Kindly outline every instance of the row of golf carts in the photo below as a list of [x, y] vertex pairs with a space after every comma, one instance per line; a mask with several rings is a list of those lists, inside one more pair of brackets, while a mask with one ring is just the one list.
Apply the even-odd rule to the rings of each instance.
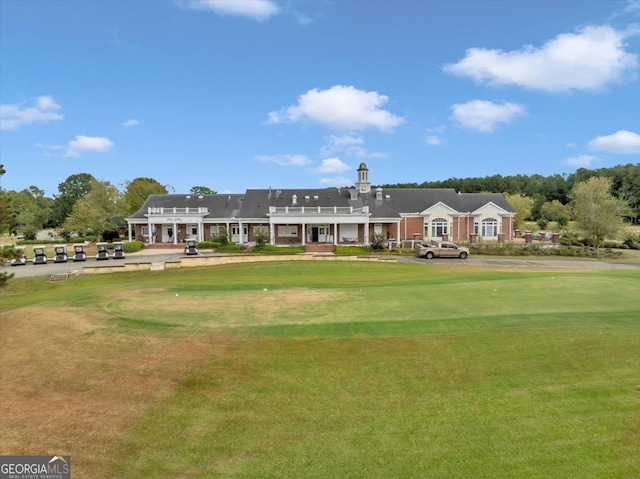
[[[55, 245], [53, 263], [63, 263], [68, 261], [69, 257], [67, 249], [67, 245]], [[32, 262], [34, 264], [46, 264], [48, 260], [45, 247], [41, 246], [34, 246], [33, 249], [34, 256]], [[87, 257], [84, 244], [74, 244], [71, 258], [73, 262], [86, 261]], [[95, 260], [108, 260], [110, 256], [106, 242], [100, 242], [95, 244], [97, 249]], [[114, 242], [112, 259], [125, 259], [124, 245], [122, 242]], [[26, 255], [24, 254], [19, 258], [13, 259], [10, 264], [13, 266], [27, 265], [28, 261]]]

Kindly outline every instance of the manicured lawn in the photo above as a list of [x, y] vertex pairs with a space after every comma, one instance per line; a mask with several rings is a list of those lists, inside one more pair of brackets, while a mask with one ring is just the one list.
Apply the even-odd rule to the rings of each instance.
[[631, 478], [640, 476], [640, 279], [637, 271], [613, 270], [581, 271], [475, 267], [469, 264], [420, 264], [319, 261], [251, 264], [83, 277], [52, 285], [42, 278], [14, 279], [0, 294], [0, 412], [1, 454], [71, 454], [74, 477], [313, 478]]

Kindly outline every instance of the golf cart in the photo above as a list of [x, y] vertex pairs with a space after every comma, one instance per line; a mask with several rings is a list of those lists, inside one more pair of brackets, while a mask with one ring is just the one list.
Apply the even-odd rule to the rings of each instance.
[[32, 261], [34, 265], [37, 264], [46, 264], [47, 262], [46, 251], [45, 247], [39, 246], [34, 246], [33, 248], [34, 256], [33, 261]]
[[113, 259], [124, 259], [125, 257], [124, 246], [123, 242], [113, 242], [114, 249], [113, 254]]
[[85, 261], [86, 259], [86, 254], [84, 250], [84, 245], [82, 244], [75, 244], [73, 247], [74, 252], [73, 257], [73, 261], [76, 262], [81, 261]]
[[60, 263], [67, 262], [68, 258], [66, 247], [66, 245], [55, 245], [54, 248], [54, 263]]
[[197, 255], [198, 253], [196, 246], [196, 241], [194, 240], [187, 240], [186, 245], [184, 249], [184, 254], [187, 255]]
[[96, 243], [97, 252], [96, 256], [96, 260], [107, 260], [109, 259], [109, 255], [106, 242], [98, 242], [100, 243]]
[[26, 265], [27, 263], [27, 257], [24, 251], [24, 248], [17, 248], [22, 250], [22, 254], [19, 258], [15, 258], [11, 259], [11, 266], [19, 266]]

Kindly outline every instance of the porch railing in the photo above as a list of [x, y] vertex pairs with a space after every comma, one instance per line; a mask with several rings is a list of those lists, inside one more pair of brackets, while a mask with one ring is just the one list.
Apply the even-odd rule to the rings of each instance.
[[161, 207], [148, 207], [148, 214], [151, 215], [204, 215], [208, 214], [208, 207], [189, 208], [185, 208], [175, 207], [171, 208]]
[[369, 213], [369, 206], [355, 208], [353, 207], [322, 207], [318, 206], [314, 207], [305, 206], [297, 207], [290, 206], [282, 207], [275, 207], [271, 206], [269, 209], [269, 215], [361, 215]]

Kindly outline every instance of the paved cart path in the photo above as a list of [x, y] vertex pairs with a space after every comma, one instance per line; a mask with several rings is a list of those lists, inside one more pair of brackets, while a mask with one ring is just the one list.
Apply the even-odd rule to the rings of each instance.
[[[80, 272], [85, 268], [106, 267], [129, 263], [134, 264], [145, 263], [176, 262], [185, 257], [182, 251], [154, 249], [127, 254], [125, 260], [117, 260], [113, 259], [98, 261], [93, 256], [82, 262], [53, 263], [52, 258], [44, 265], [34, 265], [30, 263], [23, 266], [6, 266], [0, 267], [0, 271], [11, 273], [17, 278], [39, 276], [46, 276], [54, 274], [75, 274]], [[640, 269], [640, 263], [612, 263], [601, 261], [565, 260], [509, 259], [502, 258], [498, 259], [490, 258], [470, 258], [465, 260], [455, 259], [437, 259], [427, 260], [410, 256], [408, 257], [393, 257], [399, 261], [428, 264], [436, 263], [447, 264], [447, 263], [477, 265], [514, 266], [527, 266], [533, 269], [547, 267], [564, 268], [607, 269]], [[204, 256], [226, 256], [221, 254], [206, 252], [200, 252]]]

